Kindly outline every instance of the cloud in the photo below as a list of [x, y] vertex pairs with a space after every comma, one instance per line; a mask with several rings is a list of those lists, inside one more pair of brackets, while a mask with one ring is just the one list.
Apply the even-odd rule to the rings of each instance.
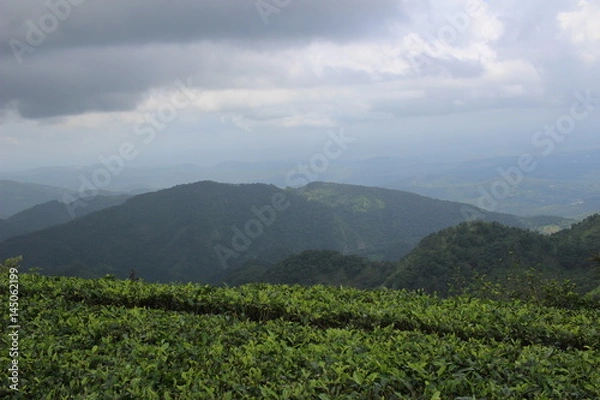
[[[224, 133], [218, 129], [235, 129], [250, 138], [261, 134], [283, 135], [343, 124], [385, 126], [390, 135], [411, 135], [403, 127], [407, 118], [428, 118], [443, 129], [446, 116], [486, 113], [486, 118], [465, 118], [466, 130], [476, 132], [484, 121], [495, 127], [506, 120], [509, 110], [544, 110], [549, 115], [570, 102], [574, 91], [589, 89], [600, 92], [600, 31], [600, 7], [596, 1], [546, 0], [517, 1], [451, 0], [437, 3], [417, 0], [313, 0], [267, 1], [278, 8], [266, 18], [256, 9], [257, 0], [178, 0], [170, 2], [154, 0], [109, 1], [73, 0], [23, 0], [4, 7], [0, 17], [0, 126], [0, 159], [17, 160], [17, 155], [35, 148], [36, 140], [51, 149], [50, 132], [56, 143], [77, 143], [82, 149], [93, 142], [96, 148], [85, 148], [90, 155], [131, 133], [135, 124], [162, 106], [176, 80], [191, 81], [196, 97], [165, 130], [164, 137], [181, 138], [180, 130], [209, 136], [209, 141]], [[15, 58], [14, 41], [30, 46]], [[170, 144], [169, 148], [186, 148], [184, 141]], [[498, 111], [497, 122], [491, 115]]]
[[[270, 15], [268, 27], [265, 25], [258, 10], [256, 1], [239, 0], [179, 0], [168, 2], [157, 0], [133, 0], [125, 2], [98, 2], [87, 0], [78, 0], [79, 6], [72, 5], [75, 0], [34, 1], [30, 0], [11, 4], [11, 11], [0, 16], [0, 41], [7, 42], [12, 38], [24, 40], [28, 30], [27, 20], [40, 28], [43, 24], [43, 15], [56, 14], [59, 20], [57, 32], [49, 33], [44, 47], [78, 47], [87, 46], [102, 47], [170, 43], [186, 43], [200, 41], [243, 41], [247, 46], [266, 41], [286, 45], [295, 40], [305, 42], [317, 38], [344, 41], [381, 31], [389, 21], [406, 19], [406, 15], [398, 2], [393, 0], [333, 0], [323, 1], [315, 0], [289, 1], [287, 6]], [[62, 7], [48, 7], [48, 4], [62, 4]]]
[[560, 13], [557, 17], [561, 28], [568, 36], [577, 49], [580, 56], [587, 62], [594, 62], [600, 58], [600, 4], [596, 2], [589, 2], [584, 0], [580, 0], [577, 5], [577, 9], [573, 11]]
[[81, 1], [79, 5], [72, 0], [46, 1], [25, 1], [11, 5], [10, 12], [0, 14], [0, 42], [10, 44], [0, 47], [0, 73], [3, 79], [0, 95], [0, 108], [12, 107], [24, 118], [41, 118], [79, 114], [88, 112], [132, 110], [141, 102], [148, 90], [191, 75], [196, 71], [207, 70], [194, 80], [204, 87], [250, 86], [288, 77], [276, 71], [269, 77], [269, 61], [263, 57], [280, 49], [297, 49], [316, 40], [347, 42], [385, 30], [386, 22], [406, 19], [400, 6], [393, 0], [331, 0], [326, 2], [309, 0], [291, 2], [284, 10], [270, 16], [270, 24], [265, 26], [254, 1], [208, 0], [199, 2], [182, 0], [172, 2], [156, 1], [101, 2]]

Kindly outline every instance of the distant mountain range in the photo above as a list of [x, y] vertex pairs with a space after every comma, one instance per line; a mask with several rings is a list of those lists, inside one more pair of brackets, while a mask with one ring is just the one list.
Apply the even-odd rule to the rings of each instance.
[[[0, 259], [23, 254], [25, 267], [43, 267], [43, 273], [88, 276], [100, 276], [110, 272], [124, 278], [132, 270], [145, 279], [152, 281], [199, 281], [209, 283], [219, 283], [234, 270], [257, 260], [261, 263], [278, 263], [293, 254], [308, 250], [329, 250], [363, 256], [375, 261], [395, 261], [409, 252], [427, 235], [474, 218], [522, 228], [558, 227], [568, 224], [567, 220], [555, 217], [527, 218], [484, 211], [464, 204], [427, 198], [413, 193], [379, 188], [316, 182], [301, 188], [283, 190], [273, 185], [259, 184], [223, 184], [208, 180], [135, 196], [118, 205], [82, 216], [64, 224], [5, 240], [0, 243]], [[33, 209], [13, 220], [3, 222], [12, 225], [16, 221], [50, 221], [53, 213], [44, 214], [41, 209]], [[110, 199], [116, 204], [125, 199]], [[40, 208], [54, 209], [51, 204]], [[28, 219], [27, 215], [39, 215]]]
[[117, 195], [113, 196], [98, 196], [91, 198], [76, 199], [74, 203], [65, 204], [56, 200], [36, 205], [26, 210], [13, 215], [5, 220], [0, 220], [0, 241], [12, 237], [26, 234], [44, 229], [49, 227], [66, 223], [77, 217], [81, 217], [100, 210], [121, 204], [132, 196], [130, 195]]
[[[41, 204], [54, 201], [62, 203], [62, 208], [66, 207], [63, 205], [83, 199], [91, 200], [89, 193], [93, 197], [100, 196], [121, 196], [122, 193], [113, 192], [102, 190], [96, 190], [93, 192], [81, 192], [67, 188], [27, 182], [20, 182], [9, 180], [0, 180], [0, 218], [6, 219], [20, 212]], [[85, 208], [78, 205], [73, 208]], [[51, 207], [59, 208], [57, 205]], [[88, 209], [95, 209], [93, 206]], [[79, 211], [73, 215], [76, 216]]]
[[45, 185], [19, 182], [8, 180], [0, 180], [0, 218], [6, 218], [16, 213], [45, 202], [59, 199], [66, 194], [73, 193], [73, 191], [64, 188]]
[[[533, 168], [519, 171], [519, 156], [476, 159], [469, 161], [443, 162], [423, 156], [410, 159], [392, 157], [363, 160], [338, 160], [312, 180], [381, 187], [412, 192], [430, 197], [478, 205], [493, 211], [526, 216], [541, 215], [553, 215], [581, 219], [600, 210], [600, 149], [592, 149], [584, 151], [550, 154], [546, 156], [530, 154]], [[118, 170], [102, 164], [82, 167], [52, 167], [20, 172], [0, 174], [0, 179], [55, 186], [77, 193], [92, 181], [95, 174], [102, 173], [110, 177], [106, 186], [99, 189], [122, 193], [138, 194], [203, 180], [211, 180], [229, 183], [260, 183], [273, 184], [282, 188], [289, 184], [285, 179], [288, 173], [304, 160], [253, 162], [226, 162], [210, 167], [201, 167], [191, 164], [146, 168], [127, 167]], [[45, 198], [33, 204], [20, 204], [9, 199], [8, 203], [18, 205], [17, 209], [5, 210], [6, 206], [0, 203], [0, 218], [4, 218], [39, 203], [57, 198]]]

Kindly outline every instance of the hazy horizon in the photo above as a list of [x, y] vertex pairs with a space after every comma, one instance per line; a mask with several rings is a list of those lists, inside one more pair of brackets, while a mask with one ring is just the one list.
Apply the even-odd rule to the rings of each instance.
[[[205, 1], [101, 3], [77, 0], [30, 0], [6, 5], [0, 19], [0, 130], [0, 172], [13, 172], [48, 166], [96, 165], [103, 159], [120, 156], [126, 167], [148, 167], [191, 163], [205, 168], [225, 162], [305, 160], [327, 150], [337, 159], [360, 160], [381, 157], [423, 158], [429, 161], [455, 161], [527, 154], [538, 156], [599, 147], [600, 99], [600, 4], [588, 1], [512, 1], [454, 0], [439, 4], [413, 0], [246, 1]], [[343, 129], [347, 146], [327, 145]]]

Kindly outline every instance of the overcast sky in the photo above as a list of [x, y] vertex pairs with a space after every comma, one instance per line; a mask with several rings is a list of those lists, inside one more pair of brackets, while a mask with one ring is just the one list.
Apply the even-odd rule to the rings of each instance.
[[[207, 165], [229, 160], [307, 159], [322, 149], [331, 130], [355, 138], [343, 156], [356, 159], [382, 156], [472, 158], [549, 150], [549, 140], [554, 142], [553, 151], [600, 144], [600, 1], [596, 0], [447, 0], [436, 2], [421, 0], [103, 0], [0, 0], [0, 169], [4, 171], [50, 165], [88, 165], [121, 152], [131, 165], [192, 163]], [[568, 135], [535, 133], [558, 123], [565, 123]]]

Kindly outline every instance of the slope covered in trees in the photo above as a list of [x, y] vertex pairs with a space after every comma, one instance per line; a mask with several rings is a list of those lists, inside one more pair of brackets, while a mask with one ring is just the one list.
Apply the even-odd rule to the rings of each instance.
[[122, 204], [122, 203], [132, 196], [129, 195], [117, 195], [113, 196], [97, 196], [89, 198], [78, 199], [71, 203], [65, 204], [56, 200], [36, 205], [28, 209], [15, 214], [8, 218], [5, 225], [0, 224], [0, 241], [8, 238], [33, 232], [57, 225], [63, 224], [68, 222], [75, 218], [83, 216], [103, 209]]
[[[467, 291], [479, 291], [481, 295], [500, 298], [518, 294], [523, 297], [541, 298], [547, 295], [555, 295], [557, 290], [586, 292], [591, 290], [600, 283], [600, 243], [598, 236], [600, 221], [599, 216], [593, 216], [569, 229], [553, 235], [543, 235], [527, 230], [509, 227], [496, 223], [474, 222], [461, 224], [430, 235], [421, 241], [417, 247], [405, 257], [395, 262], [382, 262], [353, 255], [343, 255], [335, 251], [309, 250], [290, 256], [278, 263], [270, 263], [263, 260], [250, 260], [239, 268], [231, 269], [223, 279], [229, 286], [252, 282], [261, 282], [312, 285], [317, 284], [341, 285], [362, 288], [388, 287], [392, 288], [421, 289], [443, 295]], [[547, 289], [555, 293], [542, 293]]]
[[256, 184], [234, 185], [205, 181], [136, 196], [117, 206], [90, 214], [59, 226], [3, 241], [0, 247], [0, 259], [22, 255], [25, 267], [40, 266], [46, 274], [61, 274], [91, 277], [112, 273], [123, 278], [133, 269], [146, 279], [166, 282], [175, 281], [199, 281], [218, 284], [230, 269], [238, 267], [253, 259], [275, 264], [291, 254], [310, 249], [333, 250], [346, 254], [356, 254], [375, 260], [397, 260], [416, 246], [421, 238], [433, 232], [458, 224], [474, 214], [487, 221], [498, 221], [512, 226], [531, 227], [534, 220], [502, 214], [491, 213], [458, 203], [436, 200], [405, 192], [349, 185], [314, 183], [302, 188], [283, 190], [272, 185]]
[[503, 226], [497, 223], [470, 222], [446, 229], [428, 236], [409, 254], [400, 261], [397, 271], [384, 281], [386, 286], [394, 288], [424, 288], [429, 291], [447, 292], [451, 284], [484, 275], [491, 279], [499, 279], [506, 280], [511, 274], [515, 280], [530, 268], [535, 269], [541, 278], [569, 279], [584, 289], [590, 290], [600, 276], [599, 272], [590, 258], [600, 252], [600, 215], [594, 215], [568, 229], [548, 236], [525, 230]]
[[14, 214], [27, 209], [35, 205], [54, 200], [60, 199], [65, 195], [72, 195], [74, 191], [60, 187], [31, 183], [25, 183], [8, 180], [0, 180], [0, 198], [2, 201], [0, 204], [0, 218], [7, 218]]
[[374, 261], [355, 255], [344, 255], [338, 252], [330, 250], [306, 250], [300, 253], [292, 255], [277, 263], [273, 264], [258, 260], [251, 260], [238, 268], [230, 270], [223, 280], [229, 285], [237, 285], [254, 282], [311, 285], [324, 284], [328, 285], [354, 287], [364, 289], [378, 287], [382, 285], [386, 277], [396, 269], [396, 263], [389, 261]]

